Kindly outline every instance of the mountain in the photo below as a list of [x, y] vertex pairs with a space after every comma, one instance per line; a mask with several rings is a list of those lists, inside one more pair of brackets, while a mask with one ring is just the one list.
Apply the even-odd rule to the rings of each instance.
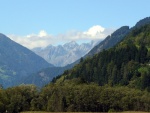
[[94, 56], [93, 55], [100, 52], [104, 49], [108, 49], [112, 47], [122, 40], [128, 33], [135, 29], [150, 23], [150, 17], [147, 17], [137, 22], [133, 27], [129, 29], [129, 26], [124, 26], [120, 28], [113, 33], [109, 36], [108, 36], [101, 42], [87, 53], [84, 57], [90, 56]]
[[93, 82], [96, 83], [101, 86], [107, 85], [114, 86], [118, 85], [119, 86], [127, 86], [131, 88], [134, 88], [142, 90], [146, 90], [150, 92], [150, 62], [149, 64], [150, 58], [150, 24], [147, 24], [142, 26], [135, 29], [132, 29], [128, 35], [126, 35], [124, 39], [112, 48], [108, 49], [109, 50], [104, 50], [90, 58], [89, 57], [80, 62], [80, 63], [70, 70], [64, 72], [64, 74], [58, 77], [53, 79], [53, 82], [63, 82], [66, 80], [71, 80], [75, 78], [79, 78], [83, 81], [89, 83]]
[[[148, 34], [148, 29], [147, 32], [145, 31], [143, 29], [144, 29], [143, 26], [148, 26], [150, 23], [150, 17], [146, 17], [138, 22], [133, 27], [129, 29], [129, 27], [128, 26], [124, 26], [120, 28], [113, 33], [109, 36], [107, 37], [90, 51], [89, 52], [89, 53], [84, 56], [82, 60], [78, 60], [73, 64], [78, 64], [72, 69], [70, 70], [73, 70], [73, 76], [70, 76], [71, 74], [69, 73], [69, 76], [65, 77], [63, 78], [74, 78], [76, 75], [76, 77], [79, 76], [75, 74], [79, 73], [78, 74], [82, 72], [83, 71], [79, 69], [85, 69], [85, 71], [83, 72], [88, 72], [86, 69], [86, 67], [83, 67], [77, 66], [80, 65], [84, 62], [83, 61], [85, 62], [83, 63], [87, 65], [89, 70], [91, 70], [93, 69], [89, 67], [93, 65], [93, 64], [90, 64], [91, 63], [94, 62], [94, 64], [99, 61], [95, 61], [96, 57], [102, 57], [104, 58], [102, 58], [104, 61], [101, 62], [105, 62], [105, 59], [104, 57], [108, 58], [109, 59], [111, 59], [110, 55], [111, 56], [115, 56], [112, 54], [107, 56], [105, 53], [107, 50], [111, 50], [109, 51], [113, 50], [111, 49], [112, 47], [117, 45], [124, 40], [126, 40], [124, 39], [132, 34], [136, 34], [138, 30], [138, 32], [142, 32], [141, 34], [143, 33]], [[143, 44], [148, 44], [149, 42], [148, 38], [146, 39], [137, 38], [137, 39], [134, 39], [136, 43], [137, 40], [139, 41], [139, 42], [135, 44], [136, 46], [140, 47], [139, 43], [143, 41], [143, 39], [145, 43]], [[61, 78], [61, 75], [60, 75], [55, 78], [53, 78], [53, 81], [56, 81], [56, 78]], [[99, 67], [101, 70], [101, 68], [106, 65], [104, 64]], [[104, 68], [104, 73], [106, 72], [106, 68], [105, 66]], [[95, 65], [95, 66], [95, 70], [97, 70], [96, 68], [98, 65], [99, 64]], [[94, 73], [94, 69], [92, 72], [89, 72], [90, 73], [93, 75], [92, 73]], [[81, 72], [75, 72], [76, 69]], [[63, 73], [69, 72], [68, 70], [67, 70]], [[91, 62], [89, 63], [88, 62], [89, 59], [92, 59], [89, 62]], [[118, 58], [121, 61], [122, 58]], [[144, 32], [140, 31], [142, 29], [143, 31]], [[117, 54], [116, 53], [116, 57], [117, 59]], [[133, 53], [134, 55], [134, 51], [132, 51]], [[103, 57], [103, 54], [104, 52], [104, 56]], [[137, 57], [141, 56], [139, 55], [140, 56], [135, 56]], [[134, 47], [132, 48], [136, 49]], [[149, 48], [146, 49], [150, 50], [149, 49]], [[126, 51], [124, 50], [123, 50], [121, 51]], [[83, 73], [81, 74], [82, 76], [83, 74]], [[133, 43], [134, 41], [132, 41], [132, 42]], [[140, 35], [139, 37], [141, 37]], [[145, 46], [147, 47], [147, 45]], [[148, 52], [147, 54], [149, 54]], [[118, 54], [119, 56], [119, 53]], [[113, 65], [112, 66], [113, 68]], [[121, 65], [120, 66], [121, 68]], [[98, 81], [98, 78], [97, 79]]]
[[[88, 52], [95, 46], [95, 42], [87, 43], [78, 44], [74, 41], [67, 43], [63, 45], [59, 45], [57, 46], [50, 45], [45, 48], [38, 48], [40, 47], [32, 49], [32, 51], [36, 53], [38, 55], [42, 57], [48, 62], [55, 65], [56, 66], [60, 67], [60, 66], [62, 67], [72, 63], [82, 57]], [[67, 61], [66, 59], [67, 57]]]
[[91, 50], [88, 52], [89, 53], [85, 55], [85, 57], [88, 56], [92, 56], [97, 53], [101, 52], [103, 49], [107, 49], [112, 47], [123, 39], [125, 35], [127, 35], [129, 31], [129, 26], [124, 26], [120, 28], [113, 33], [109, 36], [108, 36], [101, 42], [97, 45]]
[[2, 34], [0, 34], [0, 85], [1, 83], [4, 87], [8, 87], [14, 85], [15, 85], [19, 82], [21, 78], [26, 76], [32, 73], [34, 73], [44, 68], [50, 67], [54, 65], [52, 65], [48, 63], [43, 59], [31, 51], [15, 42], [10, 39], [4, 35]]
[[[114, 46], [118, 43], [125, 38], [126, 34], [127, 35], [133, 30], [139, 27], [149, 23], [149, 20], [150, 18], [147, 18], [143, 19], [138, 22], [136, 22], [140, 24], [137, 24], [133, 27], [129, 29], [129, 27], [128, 26], [124, 26], [120, 28], [113, 33], [112, 34], [111, 36], [108, 36], [96, 46], [92, 49], [91, 50], [89, 53], [84, 56], [83, 55], [83, 59], [85, 59], [90, 56], [91, 57], [95, 55], [96, 54], [97, 54], [105, 49], [106, 50]], [[80, 63], [81, 60], [79, 58], [78, 60], [64, 67], [60, 67], [48, 68], [40, 71], [34, 74], [28, 78], [26, 79], [26, 83], [32, 83], [38, 85], [38, 86], [42, 86], [48, 83], [53, 79], [50, 78], [63, 74], [64, 71], [70, 69], [79, 63]], [[44, 73], [43, 76], [40, 76], [40, 73]], [[42, 79], [42, 81], [39, 80], [38, 77]], [[43, 79], [46, 77], [48, 79]], [[39, 85], [38, 84], [38, 83], [42, 83]], [[55, 72], [57, 73], [53, 73], [53, 71]], [[143, 23], [140, 23], [141, 21]], [[56, 70], [58, 71], [55, 71]]]
[[102, 51], [90, 57], [80, 60], [79, 64], [75, 66], [70, 70], [65, 71], [62, 75], [58, 76], [52, 80], [52, 82], [45, 86], [42, 90], [41, 94], [41, 98], [36, 99], [36, 102], [38, 102], [37, 99], [39, 99], [40, 103], [47, 103], [42, 107], [37, 108], [44, 108], [48, 111], [59, 112], [112, 112], [137, 111], [142, 112], [140, 111], [150, 112], [150, 68], [150, 24], [146, 24], [148, 25], [143, 25], [131, 30], [121, 41], [111, 48]]
[[[100, 52], [89, 57], [86, 57], [80, 60], [80, 63], [75, 66], [70, 70], [66, 70], [63, 74], [56, 77], [52, 80], [52, 82], [45, 86], [39, 91], [34, 85], [22, 85], [6, 89], [0, 89], [0, 111], [5, 113], [5, 111], [18, 113], [19, 112], [32, 110], [33, 111], [61, 112], [126, 112], [130, 111], [143, 112], [150, 112], [150, 49], [150, 24], [147, 24], [132, 28], [130, 30], [124, 37], [122, 40], [112, 47], [108, 49], [104, 49]], [[39, 70], [39, 75], [43, 78], [44, 73]], [[42, 70], [47, 72], [47, 74], [53, 72], [48, 69], [46, 70]], [[54, 70], [57, 67], [51, 68], [54, 72]], [[43, 80], [49, 79], [45, 77]], [[41, 82], [37, 81], [36, 82], [41, 84]]]
[[[53, 78], [52, 82], [46, 85], [40, 90], [35, 86], [33, 85], [25, 85], [23, 84], [16, 87], [5, 89], [0, 88], [0, 111], [3, 112], [7, 111], [16, 113], [19, 112], [32, 110], [33, 111], [61, 112], [123, 112], [125, 111], [150, 112], [150, 62], [150, 25], [148, 22], [147, 24], [136, 27], [131, 28], [127, 34], [116, 44], [112, 48], [103, 49], [102, 51], [90, 56], [91, 57], [86, 57], [80, 60], [80, 63], [75, 66], [70, 70], [66, 70], [63, 74]], [[49, 73], [54, 75], [54, 73], [60, 72], [59, 68], [55, 67], [51, 67], [38, 72], [38, 74], [32, 75], [27, 77], [27, 81], [31, 83], [29, 79], [31, 77], [33, 82], [41, 85], [50, 78]], [[5, 72], [4, 68], [0, 68], [0, 72]], [[72, 68], [69, 64], [67, 68]], [[1, 52], [1, 54], [5, 53]]]
[[64, 67], [52, 67], [46, 68], [41, 70], [36, 73], [32, 74], [29, 76], [24, 78], [23, 83], [26, 84], [33, 84], [41, 88], [45, 85], [47, 84], [55, 77], [62, 74], [65, 70], [71, 69], [73, 66], [74, 65], [68, 65]]
[[[3, 112], [7, 111], [17, 113], [25, 111], [35, 111], [58, 112], [124, 112], [129, 111], [144, 112], [150, 112], [150, 64], [150, 24], [137, 28], [129, 32], [122, 41], [117, 44], [111, 48], [103, 51], [96, 54], [92, 57], [88, 57], [80, 61], [80, 63], [70, 70], [65, 71], [63, 75], [58, 76], [49, 84], [45, 86], [40, 90], [35, 86], [33, 85], [21, 85], [14, 87], [6, 89], [0, 89], [0, 111]], [[40, 77], [44, 74], [40, 72]]]
[[[68, 65], [63, 67], [52, 67], [44, 69], [43, 69], [40, 71], [36, 73], [31, 75], [31, 76], [26, 78], [24, 82], [25, 84], [29, 84], [30, 83], [35, 84], [40, 87], [45, 85], [51, 81], [53, 77], [55, 77], [64, 73], [64, 71], [70, 69], [80, 62], [80, 59], [77, 60], [71, 64]], [[104, 41], [100, 42], [101, 43], [97, 45], [102, 45], [102, 48], [100, 49], [97, 48], [100, 46], [95, 46], [94, 49], [84, 56], [82, 57], [85, 58], [89, 56], [91, 56], [95, 54], [99, 51], [99, 52], [103, 50], [103, 49], [107, 49], [111, 47], [124, 38], [123, 36], [129, 31], [129, 27], [125, 26], [123, 27], [122, 27], [115, 31], [112, 35], [105, 38]], [[74, 48], [77, 44], [75, 42], [71, 42], [64, 45], [63, 44], [64, 48], [65, 49], [69, 48]], [[77, 47], [80, 48], [79, 47], [83, 49], [85, 45], [86, 44], [83, 44]], [[36, 48], [33, 50], [37, 51], [41, 51], [41, 48]], [[51, 45], [46, 48], [55, 48], [55, 47]], [[98, 50], [96, 53], [95, 49], [95, 47], [97, 51]], [[65, 59], [65, 61], [67, 57], [67, 61], [68, 60], [67, 56]], [[87, 43], [86, 45], [88, 46], [89, 44]], [[46, 49], [43, 50], [46, 52]], [[79, 51], [81, 49], [77, 50]], [[57, 55], [59, 53], [58, 51]], [[96, 42], [91, 42], [94, 43]], [[74, 44], [70, 44], [72, 43], [73, 43]], [[61, 45], [60, 47], [62, 47]]]
[[150, 23], [150, 17], [147, 17], [143, 19], [136, 23], [136, 25], [132, 28], [137, 28], [145, 25], [146, 24]]

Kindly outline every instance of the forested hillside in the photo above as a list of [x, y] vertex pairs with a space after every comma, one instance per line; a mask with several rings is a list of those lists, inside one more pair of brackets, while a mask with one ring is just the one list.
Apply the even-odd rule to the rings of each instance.
[[80, 112], [78, 111], [87, 112], [104, 112], [137, 111], [145, 111], [150, 112], [150, 56], [150, 24], [148, 24], [143, 26], [132, 29], [132, 30], [128, 35], [123, 38], [123, 40], [113, 47], [109, 49], [96, 54], [92, 57], [88, 57], [84, 59], [80, 58], [80, 63], [70, 70], [65, 71], [62, 75], [55, 77], [52, 82], [47, 85], [40, 90], [36, 86], [32, 85], [22, 85], [6, 89], [0, 88], [0, 111], [3, 112], [18, 113], [22, 111], [39, 111], [64, 112], [68, 111], [73, 112]]
[[136, 25], [130, 28], [128, 27], [130, 26], [123, 26], [118, 29], [113, 33], [109, 36], [108, 36], [101, 42], [90, 51], [89, 52], [87, 55], [84, 56], [91, 56], [95, 55], [95, 54], [100, 52], [104, 49], [108, 49], [114, 46], [115, 45], [123, 39], [124, 39], [125, 36], [129, 34], [128, 33], [132, 32], [132, 30], [136, 29], [143, 26], [147, 24], [150, 24], [150, 17], [145, 17], [147, 18], [142, 19], [135, 24]]
[[128, 86], [133, 88], [137, 88], [142, 90], [146, 89], [150, 92], [150, 65], [149, 67], [150, 53], [150, 25], [145, 25], [145, 26], [135, 29], [121, 42], [114, 47], [108, 50], [104, 50], [93, 57], [91, 59], [90, 57], [83, 60], [81, 58], [80, 64], [77, 65], [72, 69], [68, 71], [65, 71], [63, 75], [57, 80], [53, 79], [53, 82], [64, 81], [70, 79], [76, 78], [80, 78], [89, 83], [92, 82], [97, 83], [101, 86], [107, 84], [111, 86], [115, 86], [117, 85], [124, 86]]
[[129, 32], [130, 31], [129, 26], [123, 26], [121, 27], [114, 32], [112, 34], [108, 36], [101, 42], [97, 45], [91, 50], [88, 52], [89, 53], [84, 56], [86, 57], [91, 56], [95, 55], [95, 54], [100, 52], [104, 49], [108, 49], [112, 47], [122, 40]]
[[[109, 36], [108, 36], [101, 42], [96, 46], [87, 54], [82, 58], [85, 59], [90, 56], [91, 57], [95, 55], [96, 54], [97, 54], [105, 49], [106, 50], [112, 47], [124, 39], [129, 33], [138, 28], [145, 25], [146, 24], [150, 24], [150, 17], [146, 17], [148, 18], [145, 18], [136, 23], [136, 25], [131, 28], [128, 27], [130, 26], [123, 26], [118, 29]], [[63, 74], [64, 71], [67, 70], [71, 69], [72, 67], [80, 62], [80, 59], [71, 64], [64, 67], [52, 67], [44, 69], [43, 69], [40, 71], [34, 74], [33, 74], [25, 79], [24, 80], [23, 82], [26, 83], [31, 83], [36, 85], [40, 87], [43, 86], [51, 81], [54, 76], [55, 78], [55, 76]]]
[[[44, 69], [43, 69], [39, 71], [38, 72], [26, 77], [27, 78], [23, 79], [23, 83], [28, 84], [32, 84], [30, 83], [37, 85], [39, 87], [41, 87], [49, 83], [53, 78], [54, 77], [58, 76], [59, 75], [63, 74], [64, 71], [67, 70], [71, 69], [73, 67], [80, 62], [80, 59], [79, 59], [73, 63], [70, 64], [63, 67], [51, 67]], [[107, 37], [101, 42], [96, 46], [87, 54], [82, 58], [85, 58], [89, 56], [92, 56], [97, 53], [102, 51], [104, 49], [108, 49], [112, 47], [117, 43], [120, 42], [129, 31], [129, 27], [127, 26], [123, 26], [118, 29], [113, 33], [112, 34], [112, 35]], [[65, 59], [68, 63], [68, 56], [67, 58], [66, 56], [67, 59]], [[61, 52], [64, 54], [66, 53]], [[94, 42], [93, 43], [94, 45]]]
[[[36, 73], [31, 75], [31, 76], [25, 78], [23, 82], [27, 84], [30, 83], [34, 84], [40, 87], [44, 86], [44, 85], [49, 83], [53, 78], [54, 77], [58, 76], [59, 75], [63, 74], [64, 71], [67, 70], [71, 69], [73, 67], [80, 62], [80, 59], [79, 59], [76, 61], [75, 62], [63, 67], [52, 67], [44, 69], [43, 69], [40, 71]], [[128, 26], [125, 26], [121, 27], [115, 31], [115, 32], [110, 35], [112, 36], [108, 36], [101, 42], [96, 46], [87, 54], [83, 57], [83, 59], [89, 56], [92, 56], [97, 53], [102, 51], [104, 49], [108, 49], [112, 47], [123, 39], [125, 35], [129, 32], [129, 28]]]

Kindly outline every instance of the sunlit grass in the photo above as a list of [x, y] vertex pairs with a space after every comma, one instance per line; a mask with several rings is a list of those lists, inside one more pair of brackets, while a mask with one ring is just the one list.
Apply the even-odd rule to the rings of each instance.
[[[29, 111], [27, 112], [20, 112], [23, 113], [87, 113], [85, 112], [49, 112], [37, 111]], [[89, 113], [102, 113], [100, 112], [86, 112]]]
[[[27, 112], [20, 112], [23, 113], [67, 113], [65, 112], [50, 112], [36, 111], [29, 111]], [[149, 112], [136, 111], [126, 111], [122, 112], [110, 112], [113, 113], [147, 113]], [[69, 113], [87, 113], [85, 112], [66, 112]], [[89, 113], [103, 113], [101, 112], [86, 112]]]
[[149, 113], [149, 112], [137, 111], [125, 111], [123, 112], [120, 113]]
[[[23, 113], [53, 113], [51, 112], [38, 111], [27, 111], [25, 112], [20, 112]], [[59, 113], [61, 113], [60, 111]]]

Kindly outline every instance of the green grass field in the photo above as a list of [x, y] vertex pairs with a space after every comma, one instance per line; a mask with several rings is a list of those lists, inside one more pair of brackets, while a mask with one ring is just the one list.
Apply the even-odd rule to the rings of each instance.
[[[29, 111], [27, 112], [20, 112], [23, 113], [67, 113], [65, 112], [50, 112], [36, 111]], [[147, 113], [149, 112], [136, 111], [127, 111], [123, 112], [112, 112], [115, 113]], [[87, 113], [85, 112], [66, 112], [69, 113]], [[86, 112], [89, 113], [102, 113], [100, 112]]]

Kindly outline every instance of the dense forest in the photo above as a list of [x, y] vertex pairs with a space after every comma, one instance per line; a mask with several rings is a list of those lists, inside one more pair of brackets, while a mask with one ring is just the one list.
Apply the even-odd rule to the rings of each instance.
[[39, 89], [33, 85], [22, 85], [6, 89], [0, 88], [0, 112], [17, 113], [21, 111], [71, 111], [95, 112], [99, 112], [128, 111], [150, 111], [150, 56], [150, 25], [146, 25], [139, 28], [133, 29], [122, 41], [112, 48], [103, 51], [91, 57], [84, 59], [81, 58], [80, 63], [70, 70], [65, 71], [62, 75], [58, 76], [52, 80], [53, 81], [41, 89]]
[[53, 82], [63, 82], [63, 81], [75, 78], [80, 78], [84, 81], [87, 81], [88, 83], [92, 82], [96, 83], [101, 86], [108, 84], [110, 86], [128, 86], [132, 88], [136, 88], [142, 90], [146, 90], [150, 92], [150, 61], [149, 63], [150, 57], [150, 25], [145, 25], [145, 26], [135, 29], [127, 35], [124, 39], [124, 40], [119, 43], [114, 47], [109, 49], [110, 50], [104, 50], [91, 58], [89, 57], [84, 60], [81, 57], [80, 64], [76, 65], [73, 69], [65, 71], [64, 74], [53, 79]]
[[94, 112], [121, 111], [150, 111], [150, 94], [146, 90], [144, 91], [123, 86], [117, 87], [119, 86], [111, 87], [107, 85], [103, 86], [99, 86], [98, 84], [92, 83], [83, 83], [82, 79], [77, 79], [67, 80], [64, 82], [58, 85], [52, 83], [43, 88], [40, 92], [39, 92], [35, 86], [31, 85], [23, 85], [11, 88], [9, 88], [5, 90], [0, 89], [0, 112], [2, 113], [7, 111], [9, 113], [17, 113], [23, 111], [53, 111], [57, 112], [62, 111], [72, 111], [78, 112], [76, 111], [90, 112], [90, 111]]

